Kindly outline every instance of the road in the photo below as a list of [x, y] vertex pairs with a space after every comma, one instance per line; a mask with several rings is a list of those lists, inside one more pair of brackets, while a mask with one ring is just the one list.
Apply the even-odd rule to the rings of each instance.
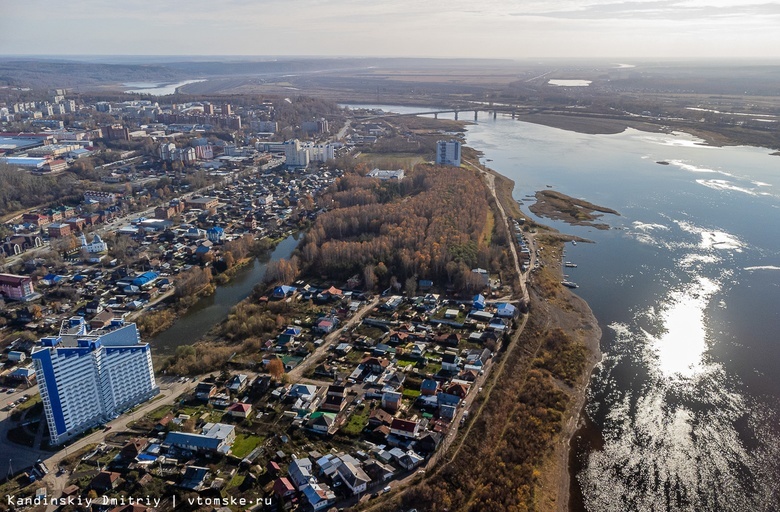
[[378, 304], [380, 297], [376, 297], [362, 308], [344, 324], [329, 334], [325, 338], [325, 342], [304, 361], [291, 371], [288, 374], [291, 382], [297, 382], [301, 379], [308, 369], [319, 362], [322, 355], [326, 353], [330, 346], [334, 344], [339, 338], [343, 331], [350, 329]]
[[[31, 466], [39, 459], [43, 460], [46, 465], [51, 471], [42, 481], [46, 484], [50, 491], [49, 495], [59, 497], [68, 479], [68, 474], [56, 475], [57, 468], [62, 460], [69, 455], [91, 444], [98, 444], [104, 441], [109, 432], [125, 430], [128, 423], [162, 406], [173, 404], [180, 395], [192, 388], [195, 384], [190, 380], [180, 383], [177, 378], [168, 377], [158, 380], [161, 390], [159, 398], [141, 405], [137, 410], [123, 415], [106, 424], [112, 427], [109, 431], [99, 430], [76, 441], [55, 453], [43, 450], [35, 450], [9, 442], [7, 438], [7, 432], [16, 425], [11, 421], [7, 412], [0, 412], [0, 443], [2, 447], [3, 456], [0, 460], [0, 471], [3, 476], [7, 475], [9, 462], [15, 472]], [[33, 395], [37, 393], [37, 386], [9, 395], [3, 395], [0, 404], [4, 405], [15, 400], [25, 394]], [[56, 507], [50, 507], [47, 511], [52, 512]]]
[[351, 120], [349, 119], [347, 120], [346, 120], [344, 125], [340, 130], [335, 137], [336, 140], [343, 140], [346, 135], [347, 130], [351, 127]]
[[[481, 412], [504, 369], [509, 353], [518, 342], [527, 321], [527, 314], [513, 334], [510, 342], [496, 368], [492, 358], [484, 370], [474, 382], [458, 410], [449, 430], [438, 449], [423, 468], [427, 475], [433, 470], [438, 470], [449, 461], [453, 460], [461, 448], [475, 423], [475, 419]], [[495, 176], [470, 162], [464, 162], [478, 171], [485, 177], [488, 188], [493, 196], [504, 223], [511, 237], [513, 230], [506, 212], [497, 196], [495, 186]], [[530, 299], [527, 288], [528, 271], [523, 274], [515, 243], [511, 241], [510, 246], [516, 271], [520, 282], [524, 300], [528, 303]], [[459, 443], [448, 459], [442, 463], [442, 459], [447, 453], [453, 442], [457, 439], [461, 421], [467, 411], [471, 419], [466, 430]], [[399, 480], [393, 480], [392, 487], [394, 491], [408, 486], [417, 475], [417, 471], [413, 471]], [[480, 407], [475, 411], [470, 410], [475, 400], [480, 393], [485, 395]], [[361, 501], [357, 496], [338, 505], [346, 507], [352, 506]], [[494, 371], [498, 371], [497, 375], [488, 389], [484, 389], [484, 385], [490, 375]], [[529, 236], [528, 238], [532, 256], [531, 269], [534, 262], [534, 240]], [[365, 510], [372, 510], [377, 506], [371, 506]], [[385, 501], [378, 500], [377, 505]]]
[[[485, 177], [488, 188], [492, 195], [506, 227], [507, 231], [510, 235], [510, 241], [514, 230], [510, 224], [508, 216], [496, 193], [495, 182], [495, 176], [491, 173], [473, 164], [472, 162], [466, 161], [465, 163], [474, 169], [478, 171]], [[519, 279], [523, 295], [523, 299], [526, 303], [530, 302], [530, 297], [526, 285], [527, 275], [523, 274], [515, 243], [512, 240], [509, 245], [513, 258], [515, 269]], [[534, 244], [532, 238], [529, 236], [529, 246], [531, 250], [532, 258], [534, 253]], [[532, 260], [530, 269], [534, 265]]]

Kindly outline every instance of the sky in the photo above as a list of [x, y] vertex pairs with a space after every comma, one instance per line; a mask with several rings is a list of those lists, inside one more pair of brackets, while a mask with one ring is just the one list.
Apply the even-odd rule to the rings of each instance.
[[387, 0], [126, 0], [118, 3], [112, 0], [0, 0], [0, 55], [298, 55], [503, 58], [516, 59], [539, 58], [780, 58], [780, 0]]

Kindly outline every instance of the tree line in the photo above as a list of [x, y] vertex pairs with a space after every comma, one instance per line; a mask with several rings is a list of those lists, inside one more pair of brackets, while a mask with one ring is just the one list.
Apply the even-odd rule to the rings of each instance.
[[[353, 173], [340, 178], [321, 199], [321, 204], [334, 208], [319, 216], [305, 238], [300, 252], [302, 268], [336, 279], [362, 274], [367, 285], [378, 284], [385, 287], [393, 276], [400, 282], [411, 277], [444, 281], [465, 288], [476, 286], [470, 269], [479, 266], [487, 268], [502, 266], [504, 248], [500, 244], [506, 237], [492, 237], [494, 225], [490, 211], [489, 193], [480, 178], [471, 170], [422, 164], [417, 166], [411, 176], [399, 182], [382, 182]], [[376, 268], [380, 263], [390, 272], [366, 277], [366, 267]]]

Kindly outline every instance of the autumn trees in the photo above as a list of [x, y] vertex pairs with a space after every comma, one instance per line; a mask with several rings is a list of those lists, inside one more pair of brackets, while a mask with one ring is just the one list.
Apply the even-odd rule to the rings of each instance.
[[[375, 285], [386, 286], [390, 277], [395, 275], [402, 283], [412, 277], [449, 282], [464, 290], [472, 287], [471, 269], [477, 266], [488, 267], [500, 264], [502, 247], [490, 244], [492, 224], [487, 191], [479, 177], [470, 170], [419, 165], [410, 177], [400, 182], [384, 182], [354, 174], [343, 176], [323, 197], [323, 204], [334, 208], [318, 218], [302, 245], [302, 262], [305, 267], [335, 278], [361, 274], [368, 289]], [[381, 261], [390, 270], [389, 275], [376, 272]]]

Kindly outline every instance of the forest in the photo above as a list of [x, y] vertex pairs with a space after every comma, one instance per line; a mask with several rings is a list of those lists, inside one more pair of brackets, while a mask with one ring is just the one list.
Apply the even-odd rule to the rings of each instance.
[[[505, 260], [506, 234], [496, 232], [490, 196], [480, 177], [466, 169], [419, 164], [407, 178], [399, 182], [384, 182], [355, 174], [344, 175], [320, 198], [320, 204], [333, 209], [319, 216], [303, 241], [301, 253], [302, 269], [312, 275], [325, 276], [331, 280], [344, 279], [356, 274], [363, 275], [365, 284], [385, 286], [394, 278], [399, 281], [413, 277], [451, 284], [463, 291], [477, 285], [471, 282], [471, 269], [479, 266], [498, 271]], [[374, 280], [365, 269], [374, 269]]]
[[69, 173], [51, 176], [35, 176], [25, 171], [21, 171], [6, 165], [0, 164], [0, 215], [35, 206], [57, 201], [63, 202], [70, 198], [79, 198], [83, 193], [84, 189], [76, 177]]

